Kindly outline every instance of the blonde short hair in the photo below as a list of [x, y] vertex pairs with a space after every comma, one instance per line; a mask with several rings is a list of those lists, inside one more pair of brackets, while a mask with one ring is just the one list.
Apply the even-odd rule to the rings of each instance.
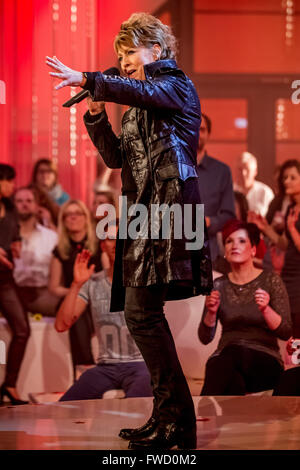
[[138, 47], [142, 46], [150, 49], [154, 44], [159, 44], [161, 51], [160, 59], [176, 59], [177, 43], [175, 36], [174, 36], [170, 27], [162, 23], [158, 18], [146, 13], [133, 13], [127, 21], [123, 22], [119, 32], [115, 39], [114, 44], [115, 51], [118, 53], [119, 49], [124, 46], [129, 47]]

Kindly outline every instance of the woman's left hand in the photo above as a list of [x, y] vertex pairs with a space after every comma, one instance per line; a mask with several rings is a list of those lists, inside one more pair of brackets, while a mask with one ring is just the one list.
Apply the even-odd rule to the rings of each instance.
[[295, 229], [295, 225], [299, 217], [299, 208], [292, 208], [289, 213], [288, 217], [287, 218], [287, 225], [290, 232], [294, 227]]
[[13, 265], [7, 258], [7, 253], [4, 249], [0, 247], [0, 264], [4, 265], [7, 268], [11, 270], [13, 269]]
[[11, 243], [10, 247], [12, 254], [13, 258], [20, 258], [21, 254], [22, 244], [21, 245], [21, 240], [18, 240]]
[[247, 216], [247, 222], [249, 223], [253, 223], [264, 233], [268, 226], [268, 223], [266, 219], [259, 214], [258, 214], [253, 211], [248, 211]]
[[54, 88], [57, 90], [66, 86], [80, 86], [83, 82], [83, 76], [82, 72], [76, 71], [68, 67], [58, 60], [55, 55], [53, 58], [46, 56], [46, 64], [55, 70], [57, 72], [49, 72], [50, 76], [56, 77], [62, 80], [64, 80]]
[[255, 301], [261, 311], [263, 312], [268, 305], [270, 300], [270, 298], [269, 293], [262, 289], [257, 289], [255, 292]]

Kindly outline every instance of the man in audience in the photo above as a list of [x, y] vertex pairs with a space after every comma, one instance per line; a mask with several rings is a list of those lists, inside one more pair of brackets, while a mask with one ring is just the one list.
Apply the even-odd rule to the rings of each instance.
[[206, 146], [211, 133], [211, 120], [206, 114], [202, 113], [202, 118], [199, 137], [197, 157], [197, 172], [199, 177], [199, 181], [201, 198], [204, 208], [206, 223], [208, 228], [211, 256], [213, 262], [213, 266], [216, 270], [216, 263], [219, 252], [219, 248], [217, 238], [217, 233], [221, 231], [226, 221], [235, 218], [234, 198], [231, 171], [228, 165], [208, 155], [206, 150]]
[[265, 217], [270, 203], [274, 197], [274, 194], [271, 188], [265, 184], [255, 179], [258, 172], [256, 156], [248, 152], [243, 152], [238, 160], [238, 179], [237, 184], [234, 185], [234, 189], [241, 192], [246, 196], [249, 206], [249, 210], [261, 215], [261, 216]]
[[104, 204], [110, 204], [116, 208], [116, 216], [118, 217], [117, 213], [116, 200], [116, 190], [110, 186], [102, 183], [96, 180], [93, 187], [94, 195], [92, 205], [92, 216], [96, 223], [108, 214], [104, 214], [103, 216], [97, 216], [96, 214], [98, 206]]
[[75, 323], [85, 309], [87, 304], [90, 304], [95, 330], [99, 344], [99, 357], [97, 365], [83, 373], [80, 377], [63, 396], [60, 401], [95, 399], [101, 398], [106, 391], [123, 388], [126, 397], [139, 397], [152, 396], [152, 392], [148, 370], [137, 347], [128, 330], [125, 321], [124, 312], [110, 312], [111, 287], [115, 257], [116, 237], [116, 226], [110, 226], [107, 234], [111, 238], [106, 238], [100, 242], [102, 252], [106, 253], [110, 261], [108, 269], [94, 274], [94, 265], [88, 266], [90, 254], [86, 249], [78, 254], [74, 266], [74, 273], [73, 282], [70, 289], [58, 311], [55, 326], [58, 332], [66, 331]]
[[22, 247], [20, 257], [15, 259], [15, 266], [13, 274], [17, 287], [19, 295], [25, 309], [32, 313], [40, 313], [47, 316], [54, 316], [60, 298], [50, 293], [47, 288], [49, 273], [49, 269], [52, 252], [57, 243], [57, 233], [39, 224], [37, 220], [38, 214], [38, 205], [36, 200], [34, 190], [25, 187], [17, 190], [15, 197], [15, 204], [18, 214], [20, 226], [20, 233], [22, 240]]
[[31, 184], [43, 191], [59, 206], [60, 206], [70, 199], [69, 194], [64, 191], [61, 185], [58, 181], [58, 173], [57, 168], [53, 160], [46, 158], [40, 158], [35, 164], [33, 170], [32, 180]]

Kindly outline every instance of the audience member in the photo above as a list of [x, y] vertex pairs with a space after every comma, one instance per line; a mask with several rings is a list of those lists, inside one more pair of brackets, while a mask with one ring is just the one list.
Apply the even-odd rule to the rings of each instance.
[[300, 210], [300, 161], [294, 160], [291, 166], [285, 167], [283, 174], [283, 182], [286, 194], [291, 197], [292, 203], [289, 207], [286, 213], [286, 219], [285, 230], [281, 235], [269, 224], [265, 218], [258, 216], [254, 219], [261, 231], [277, 246], [285, 252], [284, 264], [281, 273], [282, 278], [286, 286], [289, 297], [291, 309], [291, 314], [293, 326], [293, 331], [292, 335], [297, 338], [300, 337], [300, 245], [300, 218], [299, 214]]
[[60, 206], [53, 201], [50, 197], [45, 190], [33, 184], [27, 185], [34, 193], [38, 206], [38, 222], [42, 225], [48, 228], [56, 231], [57, 229], [58, 217], [60, 209]]
[[70, 196], [64, 191], [62, 187], [58, 182], [58, 175], [56, 166], [52, 160], [46, 158], [42, 158], [37, 161], [34, 166], [32, 179], [32, 183], [42, 190], [44, 190], [53, 201], [60, 206], [68, 200], [70, 199]]
[[19, 296], [23, 304], [25, 310], [34, 313], [40, 313], [47, 316], [54, 316], [60, 298], [52, 294], [48, 291], [49, 271], [52, 252], [57, 243], [58, 237], [56, 232], [38, 223], [38, 206], [33, 189], [24, 187], [17, 190], [14, 199], [19, 218], [20, 228], [20, 233], [22, 240], [22, 247], [20, 257], [15, 260], [15, 266], [13, 274], [18, 288]]
[[199, 327], [199, 337], [202, 343], [207, 344], [214, 338], [218, 319], [222, 325], [222, 333], [217, 349], [209, 359], [206, 365], [205, 380], [201, 395], [243, 395], [250, 392], [255, 392], [274, 388], [283, 369], [283, 365], [277, 342], [277, 338], [285, 340], [289, 338], [291, 331], [291, 325], [288, 296], [284, 284], [278, 275], [256, 268], [253, 263], [259, 238], [259, 232], [255, 225], [233, 220], [226, 223], [222, 231], [225, 250], [225, 256], [231, 266], [231, 272], [219, 278], [214, 281], [214, 289], [211, 294], [206, 300], [206, 308]]
[[279, 170], [277, 181], [278, 192], [270, 203], [266, 218], [268, 222], [274, 229], [277, 233], [282, 234], [285, 229], [285, 219], [287, 211], [289, 206], [292, 202], [291, 196], [288, 194], [286, 194], [285, 181], [286, 177], [285, 172], [286, 169], [296, 167], [300, 163], [296, 160], [286, 160], [281, 166]]
[[5, 318], [12, 332], [12, 337], [7, 354], [7, 360], [5, 378], [0, 390], [0, 401], [1, 403], [6, 395], [14, 405], [19, 405], [29, 403], [20, 399], [16, 386], [19, 372], [25, 352], [28, 339], [30, 335], [30, 328], [27, 315], [23, 308], [16, 291], [13, 275], [14, 259], [20, 254], [20, 242], [19, 229], [17, 217], [13, 204], [10, 199], [14, 191], [15, 171], [13, 167], [4, 163], [0, 163], [0, 309], [2, 314]]
[[[246, 223], [247, 221], [250, 222], [248, 215], [249, 211], [249, 208], [247, 200], [244, 194], [238, 191], [234, 191], [234, 199], [235, 207], [236, 219]], [[216, 271], [225, 274], [231, 271], [230, 265], [224, 256], [224, 251], [224, 247], [222, 239], [222, 233], [218, 233], [218, 238], [219, 250], [223, 257], [220, 256], [215, 263]], [[266, 250], [266, 246], [264, 240], [260, 235], [260, 241], [256, 248], [256, 255], [253, 261], [255, 267], [261, 268]]]
[[98, 181], [96, 181], [93, 188], [94, 190], [94, 196], [92, 206], [92, 214], [94, 219], [96, 223], [102, 218], [106, 215], [105, 213], [102, 217], [96, 215], [97, 209], [101, 204], [110, 204], [116, 208], [116, 215], [118, 218], [116, 199], [116, 191], [111, 187], [109, 185], [103, 184]]
[[[108, 204], [114, 206], [115, 210], [115, 217], [118, 217], [118, 212], [116, 204], [115, 190], [111, 187], [105, 184], [103, 184], [96, 180], [93, 187], [94, 191], [94, 196], [92, 206], [92, 219], [95, 225], [95, 231], [99, 221], [108, 215], [108, 211], [104, 211], [103, 215], [99, 216], [99, 210], [97, 216], [97, 210], [101, 205]], [[108, 257], [106, 253], [101, 253], [101, 262], [103, 269], [107, 269], [109, 266], [109, 261]], [[101, 250], [101, 246], [99, 246], [99, 250]]]
[[222, 228], [225, 222], [235, 217], [234, 206], [234, 201], [232, 179], [230, 168], [224, 163], [208, 155], [206, 149], [206, 145], [209, 139], [211, 132], [211, 120], [206, 114], [202, 113], [202, 119], [200, 129], [197, 156], [197, 172], [199, 177], [199, 181], [201, 200], [204, 205], [205, 217], [208, 230], [211, 256], [213, 268], [219, 253], [217, 238], [217, 234]]
[[[290, 167], [295, 166], [295, 160], [287, 160], [278, 169], [277, 185], [278, 191], [274, 198], [270, 203], [268, 211], [266, 215], [266, 219], [276, 232], [280, 235], [285, 231], [285, 219], [288, 208], [292, 201], [290, 196], [286, 194], [283, 178], [285, 170]], [[285, 251], [281, 249], [269, 240], [267, 238], [268, 244], [268, 249], [264, 259], [264, 266], [280, 274], [284, 264]]]
[[234, 189], [246, 195], [250, 211], [253, 211], [263, 216], [267, 213], [270, 202], [274, 198], [274, 194], [271, 188], [265, 184], [255, 179], [258, 172], [256, 156], [248, 152], [243, 152], [238, 160], [238, 179], [237, 184], [234, 185]]
[[99, 344], [100, 353], [97, 365], [83, 373], [75, 384], [62, 396], [61, 401], [94, 399], [101, 398], [107, 390], [122, 388], [125, 392], [126, 397], [137, 397], [152, 396], [149, 372], [138, 349], [127, 328], [123, 312], [110, 312], [111, 287], [116, 243], [116, 232], [112, 237], [111, 230], [116, 231], [116, 227], [112, 225], [109, 229], [109, 237], [101, 241], [101, 251], [106, 253], [110, 261], [110, 268], [93, 275], [94, 265], [88, 267], [88, 262], [91, 254], [85, 250], [78, 254], [74, 266], [74, 272], [72, 285], [58, 312], [55, 326], [58, 331], [64, 331], [70, 328], [77, 320], [85, 309], [88, 303], [91, 307], [92, 315]]
[[[88, 249], [92, 254], [91, 260], [96, 266], [96, 272], [101, 269], [95, 232], [91, 219], [90, 213], [86, 206], [82, 201], [76, 200], [68, 200], [62, 207], [59, 215], [58, 228], [58, 245], [54, 250], [50, 268], [49, 291], [62, 298], [68, 294], [73, 280], [73, 268], [76, 256], [83, 249]], [[90, 365], [94, 363], [91, 347], [91, 337], [93, 333], [93, 325], [88, 307], [80, 318], [70, 329], [70, 343], [75, 378], [77, 366]]]

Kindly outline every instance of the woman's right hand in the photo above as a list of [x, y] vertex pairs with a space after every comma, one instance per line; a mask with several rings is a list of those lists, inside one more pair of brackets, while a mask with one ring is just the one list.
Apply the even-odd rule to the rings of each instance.
[[298, 220], [299, 216], [299, 208], [295, 208], [295, 207], [290, 209], [287, 219], [287, 226], [290, 232], [295, 228], [296, 228], [295, 225]]
[[267, 218], [265, 218], [259, 214], [258, 214], [253, 211], [248, 211], [247, 218], [247, 222], [250, 223], [254, 223], [264, 234], [269, 225], [266, 219]]
[[208, 311], [211, 315], [216, 315], [219, 307], [220, 305], [220, 292], [216, 290], [213, 290], [210, 295], [206, 297], [206, 307]]
[[89, 110], [89, 112], [91, 115], [95, 115], [100, 113], [104, 111], [105, 107], [105, 102], [93, 101], [91, 97], [89, 95], [87, 98], [87, 102]]
[[47, 208], [42, 206], [38, 206], [38, 210], [37, 214], [41, 224], [48, 228], [50, 228], [56, 230], [55, 224], [54, 223], [52, 219], [52, 216], [50, 212]]
[[294, 352], [297, 351], [298, 346], [299, 344], [299, 340], [295, 339], [294, 337], [290, 337], [286, 344], [286, 348], [287, 352], [289, 355], [293, 355]]
[[0, 246], [0, 263], [9, 269], [13, 270], [13, 264], [7, 259], [7, 255], [6, 251], [2, 248]]
[[285, 252], [277, 247], [276, 245], [271, 245], [269, 251], [270, 249], [270, 254], [271, 258], [272, 266], [275, 272], [280, 275], [282, 269], [284, 264], [285, 256]]
[[56, 71], [54, 72], [49, 72], [50, 75], [59, 79], [62, 80], [60, 84], [54, 87], [57, 90], [66, 86], [83, 86], [86, 79], [84, 79], [82, 72], [73, 70], [65, 65], [54, 56], [52, 57], [46, 56], [46, 64], [50, 67]]

